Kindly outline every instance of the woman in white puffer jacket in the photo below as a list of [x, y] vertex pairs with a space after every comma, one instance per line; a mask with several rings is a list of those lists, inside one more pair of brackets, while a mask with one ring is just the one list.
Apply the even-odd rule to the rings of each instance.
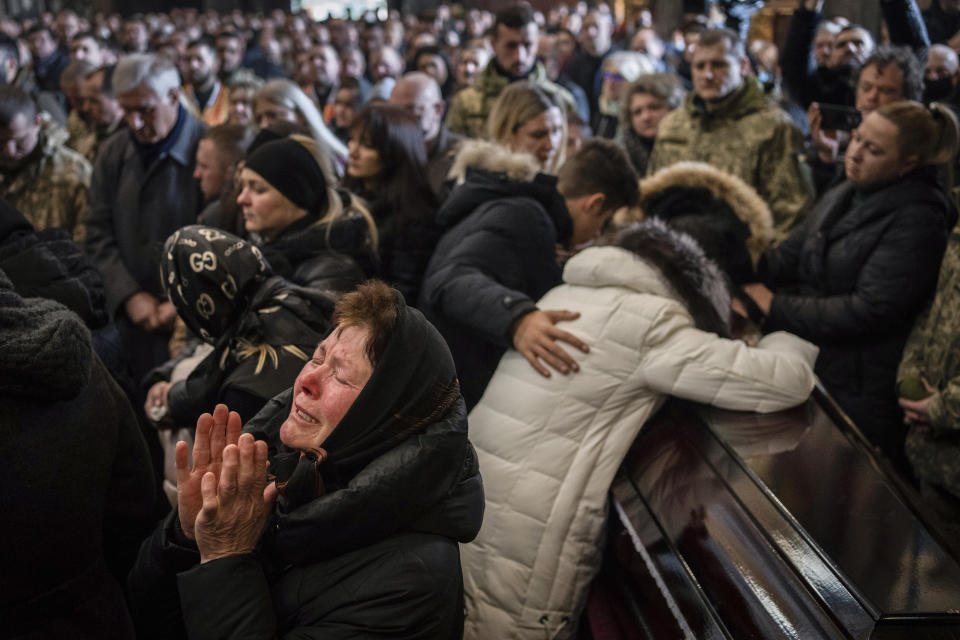
[[475, 542], [461, 547], [467, 610], [466, 640], [573, 638], [591, 581], [600, 565], [607, 492], [617, 469], [643, 423], [672, 395], [735, 410], [773, 412], [805, 402], [816, 382], [812, 369], [818, 348], [788, 333], [774, 333], [763, 338], [755, 349], [729, 336], [730, 296], [721, 273], [692, 240], [653, 220], [629, 226], [617, 234], [612, 246], [590, 247], [567, 261], [563, 284], [547, 293], [538, 303], [541, 308], [577, 310], [581, 317], [563, 327], [590, 345], [590, 353], [577, 355], [580, 372], [543, 378], [513, 349], [504, 356], [483, 397], [469, 416], [470, 436], [479, 456], [486, 497], [485, 521]]

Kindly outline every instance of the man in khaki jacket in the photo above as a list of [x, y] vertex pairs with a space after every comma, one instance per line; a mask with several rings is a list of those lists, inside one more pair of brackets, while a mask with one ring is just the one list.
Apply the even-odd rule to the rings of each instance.
[[744, 53], [743, 45], [736, 34], [726, 29], [713, 29], [703, 33], [693, 55], [692, 76], [694, 87], [683, 106], [669, 113], [661, 122], [648, 168], [648, 175], [679, 161], [689, 160], [706, 162], [739, 177], [756, 189], [772, 211], [778, 239], [782, 239], [801, 218], [812, 201], [812, 183], [802, 170], [799, 156], [802, 146], [802, 136], [784, 111], [769, 103], [757, 79], [749, 74], [749, 62]]
[[568, 91], [548, 79], [543, 65], [536, 62], [539, 32], [532, 9], [526, 5], [513, 5], [499, 11], [496, 15], [493, 31], [493, 42], [494, 56], [472, 86], [464, 89], [454, 95], [447, 115], [446, 126], [451, 132], [474, 138], [483, 138], [485, 124], [493, 103], [508, 84], [522, 79], [547, 87], [572, 108], [575, 108], [574, 100]]

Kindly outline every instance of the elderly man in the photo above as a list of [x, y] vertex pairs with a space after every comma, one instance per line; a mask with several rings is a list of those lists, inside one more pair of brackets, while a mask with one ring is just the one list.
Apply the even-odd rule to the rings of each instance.
[[427, 177], [431, 188], [441, 203], [449, 193], [447, 175], [451, 167], [456, 146], [466, 138], [449, 131], [443, 123], [445, 106], [439, 86], [433, 78], [422, 72], [412, 72], [405, 75], [396, 83], [391, 94], [390, 103], [404, 108], [417, 117], [423, 134], [428, 156], [427, 167]]
[[91, 165], [78, 153], [66, 146], [67, 131], [47, 122], [39, 112], [35, 102], [19, 88], [7, 85], [0, 87], [0, 194], [19, 210], [36, 229], [63, 228], [70, 232], [76, 241], [82, 241], [84, 236], [84, 223], [88, 210], [88, 190], [91, 178]]
[[661, 168], [686, 160], [706, 162], [739, 177], [756, 189], [772, 210], [776, 231], [782, 237], [791, 229], [811, 202], [811, 189], [801, 170], [799, 156], [802, 143], [801, 134], [785, 112], [769, 104], [757, 79], [749, 73], [750, 65], [739, 37], [729, 29], [714, 29], [703, 32], [693, 54], [692, 65], [693, 92], [689, 94], [684, 105], [668, 114], [661, 122], [647, 171], [651, 175]]
[[539, 30], [533, 10], [527, 5], [514, 5], [498, 11], [493, 29], [493, 42], [494, 56], [471, 87], [462, 90], [453, 96], [446, 124], [453, 132], [475, 138], [482, 137], [486, 120], [493, 103], [507, 85], [517, 80], [527, 80], [546, 87], [557, 94], [573, 108], [574, 104], [572, 96], [563, 88], [549, 80], [543, 65], [536, 61], [539, 36]]
[[149, 369], [168, 359], [167, 338], [176, 314], [171, 304], [162, 300], [157, 268], [162, 244], [173, 231], [196, 220], [202, 201], [201, 194], [193, 177], [194, 161], [203, 126], [179, 105], [180, 78], [176, 67], [164, 57], [150, 54], [134, 54], [121, 59], [113, 73], [113, 84], [128, 130], [113, 136], [101, 148], [94, 170], [91, 187], [91, 206], [86, 249], [105, 278], [108, 309], [116, 316], [134, 376], [139, 380]]

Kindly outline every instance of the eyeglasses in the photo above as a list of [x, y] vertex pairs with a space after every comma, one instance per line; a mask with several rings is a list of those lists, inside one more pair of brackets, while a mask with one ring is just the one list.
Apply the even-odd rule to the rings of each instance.
[[622, 75], [612, 72], [605, 71], [602, 73], [602, 77], [604, 80], [619, 81], [623, 81], [626, 79]]

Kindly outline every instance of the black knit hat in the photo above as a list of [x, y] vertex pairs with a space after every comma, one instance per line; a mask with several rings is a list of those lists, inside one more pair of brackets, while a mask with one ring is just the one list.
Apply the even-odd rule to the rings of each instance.
[[245, 167], [257, 173], [295, 205], [312, 213], [325, 210], [328, 202], [326, 177], [312, 153], [302, 144], [292, 139], [286, 138], [262, 144], [246, 158]]

